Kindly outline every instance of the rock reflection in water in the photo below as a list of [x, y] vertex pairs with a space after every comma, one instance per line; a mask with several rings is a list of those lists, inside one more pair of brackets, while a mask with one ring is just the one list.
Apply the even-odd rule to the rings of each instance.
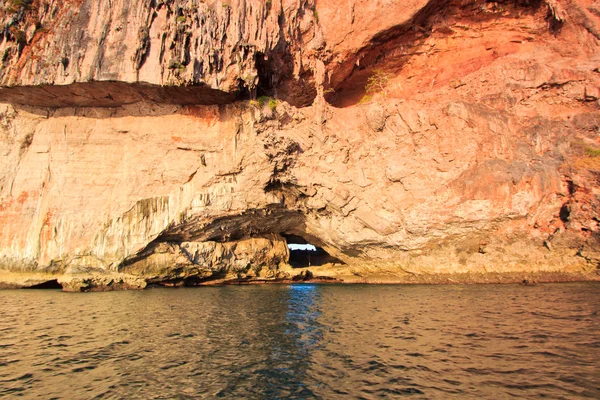
[[0, 291], [0, 304], [4, 304], [0, 319], [0, 396], [21, 396], [25, 398], [134, 398], [138, 399], [195, 398], [328, 399], [396, 397], [410, 395], [414, 398], [600, 398], [600, 331], [600, 283], [527, 286], [512, 285], [458, 286], [278, 285], [209, 287], [86, 294], [67, 294], [52, 290]]

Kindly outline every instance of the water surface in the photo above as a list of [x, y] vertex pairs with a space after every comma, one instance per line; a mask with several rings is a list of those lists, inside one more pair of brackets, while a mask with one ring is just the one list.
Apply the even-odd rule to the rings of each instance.
[[548, 284], [531, 287], [513, 285], [386, 286], [364, 285], [276, 285], [212, 287], [76, 294], [47, 290], [0, 291], [0, 397], [84, 399], [93, 398], [185, 399], [198, 398], [260, 399], [297, 398], [301, 399], [394, 398], [409, 396], [416, 399], [477, 398], [600, 398], [600, 283]]

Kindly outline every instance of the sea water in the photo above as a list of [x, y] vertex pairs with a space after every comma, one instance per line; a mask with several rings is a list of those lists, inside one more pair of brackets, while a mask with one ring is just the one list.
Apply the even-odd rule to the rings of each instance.
[[310, 284], [229, 286], [72, 294], [53, 290], [0, 290], [0, 397], [83, 399], [185, 399], [208, 398], [247, 399], [363, 399], [411, 397], [417, 399], [542, 398], [562, 399], [600, 398], [600, 283], [568, 283], [527, 287], [516, 285], [318, 285]]

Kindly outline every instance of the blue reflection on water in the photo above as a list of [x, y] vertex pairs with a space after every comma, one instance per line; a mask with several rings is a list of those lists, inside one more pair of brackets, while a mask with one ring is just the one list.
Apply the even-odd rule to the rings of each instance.
[[323, 330], [321, 325], [318, 320], [321, 315], [320, 305], [321, 299], [321, 289], [318, 285], [310, 284], [295, 284], [289, 286], [289, 297], [287, 302], [288, 310], [286, 314], [285, 320], [287, 328], [285, 333], [294, 337], [297, 345], [298, 350], [302, 352], [304, 357], [308, 356], [311, 351], [317, 348], [322, 338]]
[[270, 398], [315, 398], [315, 394], [306, 384], [308, 372], [311, 368], [313, 352], [317, 351], [323, 338], [323, 327], [319, 320], [321, 313], [321, 289], [318, 285], [306, 284], [289, 285], [285, 303], [286, 310], [281, 333], [271, 344], [271, 350], [268, 361], [269, 369], [264, 372], [264, 378], [267, 383], [265, 394]]
[[[249, 340], [244, 348], [247, 353], [239, 365], [240, 375], [235, 377], [222, 389], [217, 393], [215, 397], [236, 398], [234, 394], [242, 388], [253, 394], [249, 398], [274, 399], [307, 399], [320, 398], [314, 391], [315, 387], [310, 383], [314, 381], [310, 374], [317, 354], [324, 345], [324, 327], [321, 321], [322, 309], [322, 287], [314, 284], [294, 284], [287, 286], [255, 289], [274, 294], [277, 296], [267, 299], [273, 301], [259, 304], [255, 318], [259, 321], [260, 331], [256, 335], [256, 340]], [[249, 333], [242, 328], [237, 329], [229, 325], [224, 331], [231, 331], [237, 341], [242, 341], [237, 336], [238, 331], [245, 338]], [[240, 296], [239, 290], [234, 290], [235, 295]], [[222, 327], [217, 337], [223, 333]]]

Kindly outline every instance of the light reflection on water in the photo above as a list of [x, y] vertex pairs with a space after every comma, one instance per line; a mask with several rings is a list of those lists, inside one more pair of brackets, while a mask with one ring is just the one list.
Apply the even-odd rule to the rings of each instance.
[[69, 294], [51, 290], [0, 291], [0, 396], [31, 398], [232, 398], [302, 398], [393, 398], [408, 395], [414, 398], [600, 398], [600, 284], [586, 283], [522, 287], [514, 285], [450, 286], [286, 285], [235, 286], [82, 294]]

